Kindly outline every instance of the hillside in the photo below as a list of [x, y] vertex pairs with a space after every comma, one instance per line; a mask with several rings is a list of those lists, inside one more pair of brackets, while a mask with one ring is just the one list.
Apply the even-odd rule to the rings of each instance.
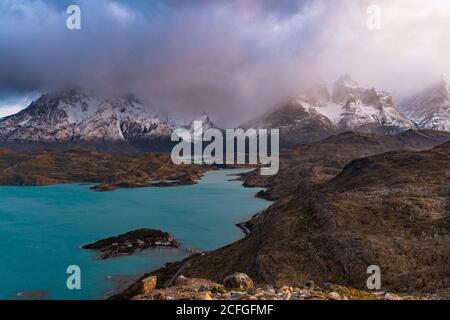
[[[299, 286], [310, 280], [320, 283], [333, 283], [364, 289], [367, 277], [366, 268], [373, 264], [381, 266], [383, 289], [409, 293], [438, 293], [443, 296], [448, 295], [450, 286], [448, 265], [450, 255], [448, 185], [450, 170], [450, 144], [445, 144], [428, 151], [392, 151], [352, 161], [336, 176], [326, 170], [328, 165], [335, 169], [345, 161], [330, 162], [337, 150], [349, 157], [365, 156], [361, 153], [378, 153], [383, 151], [382, 141], [389, 149], [393, 144], [369, 136], [354, 134], [343, 134], [309, 147], [298, 147], [301, 151], [290, 159], [283, 159], [284, 165], [279, 175], [263, 182], [269, 187], [268, 196], [277, 200], [268, 210], [252, 218], [246, 225], [252, 230], [247, 237], [226, 247], [173, 264], [152, 273], [163, 279], [168, 279], [184, 264], [183, 274], [190, 277], [199, 277], [219, 281], [232, 272], [245, 272], [260, 284]], [[365, 148], [359, 150], [354, 144], [339, 143], [346, 140], [369, 140], [373, 143], [364, 143]], [[134, 290], [130, 289], [117, 297], [131, 297]], [[321, 157], [313, 152], [303, 154], [308, 149], [313, 150], [321, 149]], [[315, 158], [316, 167], [308, 167], [307, 162]], [[290, 179], [286, 190], [285, 185], [287, 175]], [[253, 176], [249, 175], [247, 183], [251, 184]], [[256, 184], [262, 181], [252, 181]]]
[[94, 151], [81, 150], [61, 151], [38, 151], [22, 153], [5, 149], [0, 149], [0, 185], [27, 186], [45, 185], [63, 183], [79, 183], [83, 182], [97, 184], [94, 189], [106, 191], [122, 187], [139, 187], [148, 186], [159, 181], [172, 180], [171, 184], [191, 184], [200, 178], [207, 168], [203, 166], [181, 165], [174, 165], [170, 158], [170, 154], [160, 153], [120, 154], [102, 153]]

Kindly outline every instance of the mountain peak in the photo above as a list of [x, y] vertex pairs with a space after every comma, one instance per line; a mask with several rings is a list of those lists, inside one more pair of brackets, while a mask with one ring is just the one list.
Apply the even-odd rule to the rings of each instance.
[[132, 94], [103, 97], [79, 88], [70, 88], [45, 94], [35, 101], [27, 108], [16, 114], [1, 120], [0, 127], [0, 143], [46, 143], [50, 144], [81, 143], [127, 143], [139, 146], [154, 142], [156, 148], [161, 147], [160, 142], [165, 143], [170, 140], [170, 134], [174, 125], [171, 120], [152, 107], [142, 104], [138, 98]]
[[360, 94], [364, 90], [360, 87], [359, 83], [352, 79], [349, 74], [345, 74], [338, 79], [334, 84], [332, 98], [333, 102], [338, 103], [345, 103], [347, 99], [352, 98]]

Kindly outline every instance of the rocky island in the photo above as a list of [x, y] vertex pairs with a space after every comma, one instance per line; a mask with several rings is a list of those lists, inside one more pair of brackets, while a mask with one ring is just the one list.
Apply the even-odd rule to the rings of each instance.
[[124, 255], [130, 255], [151, 247], [173, 247], [177, 248], [181, 245], [176, 240], [167, 233], [159, 230], [149, 229], [139, 229], [127, 233], [97, 241], [93, 243], [82, 246], [83, 249], [97, 250], [101, 252], [100, 258], [103, 259]]

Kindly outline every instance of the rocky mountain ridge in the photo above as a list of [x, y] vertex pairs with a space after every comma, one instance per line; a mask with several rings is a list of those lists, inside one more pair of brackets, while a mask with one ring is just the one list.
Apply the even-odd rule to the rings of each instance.
[[[30, 106], [16, 114], [0, 119], [0, 145], [23, 145], [32, 144], [45, 146], [52, 145], [119, 145], [123, 150], [125, 145], [143, 151], [168, 151], [173, 145], [170, 140], [171, 133], [178, 127], [193, 131], [193, 120], [202, 121], [204, 130], [210, 128], [218, 128], [206, 113], [188, 120], [181, 120], [143, 102], [134, 95], [130, 95], [101, 98], [90, 92], [76, 88], [57, 93], [45, 94], [35, 101]], [[268, 129], [275, 128], [280, 129], [281, 146], [288, 147], [297, 144], [312, 143], [345, 131], [354, 131], [381, 134], [395, 134], [412, 129], [426, 129], [450, 131], [450, 81], [445, 78], [437, 84], [410, 98], [403, 101], [397, 108], [390, 94], [374, 88], [363, 88], [347, 74], [335, 81], [331, 94], [323, 83], [312, 85], [296, 98], [280, 105], [275, 109], [259, 116], [241, 125], [242, 128]], [[194, 138], [199, 134], [194, 131]]]
[[180, 127], [190, 129], [194, 120], [204, 121], [204, 128], [216, 127], [206, 114], [189, 121], [179, 121], [159, 110], [148, 105], [133, 95], [127, 95], [104, 98], [87, 91], [76, 88], [55, 93], [45, 94], [18, 113], [0, 120], [0, 144], [12, 145], [31, 144], [54, 145], [82, 145], [86, 146], [105, 145], [130, 145], [146, 151], [165, 151], [170, 150], [171, 143], [170, 138], [173, 130]]
[[446, 131], [450, 131], [450, 79], [444, 75], [442, 79], [433, 85], [418, 93], [404, 100], [400, 103], [399, 107], [404, 113], [407, 116], [416, 123], [418, 127], [429, 129]]
[[372, 133], [393, 134], [415, 128], [415, 124], [396, 109], [392, 97], [387, 93], [373, 88], [367, 89], [362, 87], [348, 75], [343, 75], [334, 84], [331, 95], [324, 84], [317, 84], [312, 86], [301, 95], [273, 110], [244, 124], [244, 128], [280, 128], [282, 138], [282, 145], [287, 146], [299, 143], [311, 143], [320, 140], [337, 133], [347, 131], [356, 131]]

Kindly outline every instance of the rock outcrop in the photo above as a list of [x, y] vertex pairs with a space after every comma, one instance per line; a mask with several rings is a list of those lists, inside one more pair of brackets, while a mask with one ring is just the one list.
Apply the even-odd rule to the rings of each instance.
[[[168, 233], [152, 229], [141, 229], [133, 231], [118, 236], [100, 240], [90, 244], [82, 246], [83, 249], [97, 250], [101, 252], [101, 259], [105, 259], [123, 255], [130, 255], [151, 247], [178, 247], [180, 246]], [[151, 279], [147, 279], [147, 286], [151, 286], [149, 284]]]
[[224, 284], [226, 288], [230, 289], [239, 290], [245, 290], [253, 288], [254, 286], [252, 279], [247, 275], [244, 273], [235, 273], [223, 279], [223, 284]]

